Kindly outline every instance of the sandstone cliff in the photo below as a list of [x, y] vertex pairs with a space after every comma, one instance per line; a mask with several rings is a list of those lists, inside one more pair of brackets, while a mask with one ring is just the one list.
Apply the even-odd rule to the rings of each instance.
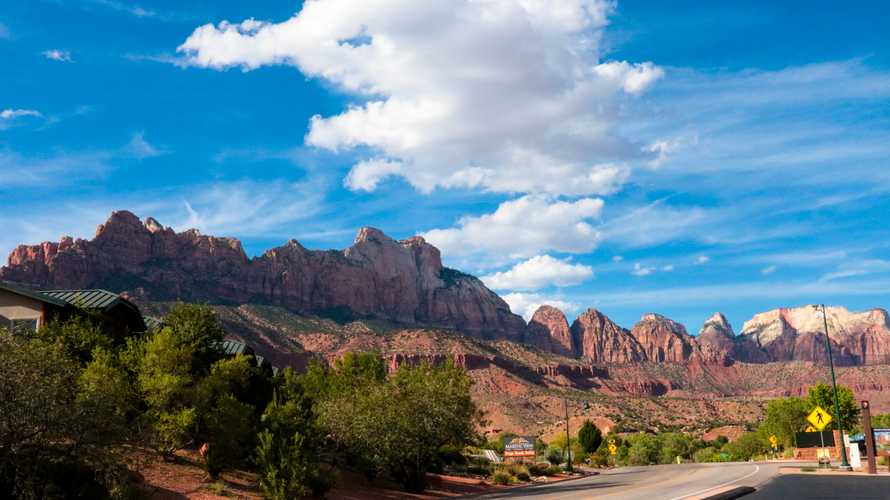
[[705, 363], [713, 363], [726, 364], [732, 361], [736, 343], [735, 335], [731, 326], [723, 314], [718, 312], [706, 320], [696, 339], [702, 359]]
[[556, 308], [548, 305], [543, 305], [536, 310], [527, 327], [526, 331], [525, 342], [546, 351], [566, 356], [575, 356], [578, 351], [574, 343], [568, 322], [563, 312]]
[[642, 347], [647, 359], [654, 362], [681, 363], [689, 359], [693, 352], [693, 343], [684, 326], [658, 314], [650, 313], [642, 316], [641, 320], [632, 329], [631, 334]]
[[594, 309], [588, 309], [575, 320], [571, 327], [571, 331], [577, 350], [581, 357], [592, 362], [619, 363], [630, 363], [643, 361], [647, 359], [644, 349], [628, 331], [618, 326], [602, 313]]
[[41, 287], [66, 288], [102, 287], [151, 300], [181, 300], [236, 304], [263, 303], [282, 306], [295, 312], [378, 318], [409, 324], [450, 328], [485, 337], [502, 337], [520, 340], [525, 328], [522, 318], [511, 313], [507, 304], [476, 278], [442, 266], [439, 250], [418, 237], [396, 242], [375, 228], [362, 228], [351, 246], [345, 250], [311, 251], [292, 240], [255, 258], [248, 258], [238, 240], [204, 235], [195, 230], [178, 233], [150, 218], [143, 222], [130, 212], [114, 212], [106, 223], [100, 226], [93, 240], [63, 238], [60, 242], [18, 247], [10, 256], [8, 265], [0, 270], [0, 279]]

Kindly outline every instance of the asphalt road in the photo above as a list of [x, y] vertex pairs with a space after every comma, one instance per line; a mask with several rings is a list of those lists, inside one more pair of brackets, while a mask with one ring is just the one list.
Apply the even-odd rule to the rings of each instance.
[[[643, 467], [627, 467], [610, 470], [587, 478], [546, 485], [541, 485], [483, 496], [488, 499], [510, 498], [559, 499], [585, 499], [589, 498], [633, 500], [673, 500], [688, 499], [705, 496], [711, 491], [727, 486], [758, 486], [777, 476], [779, 467], [788, 464], [770, 463], [743, 463], [662, 465]], [[796, 497], [786, 495], [778, 498], [788, 500]], [[847, 498], [846, 496], [818, 497], [819, 498]], [[783, 482], [779, 488], [787, 488]], [[759, 498], [774, 498], [768, 496]]]
[[795, 500], [799, 499], [806, 500], [840, 499], [859, 500], [890, 500], [890, 476], [831, 476], [808, 474], [786, 474], [775, 478], [762, 486], [753, 494], [743, 497], [744, 500]]

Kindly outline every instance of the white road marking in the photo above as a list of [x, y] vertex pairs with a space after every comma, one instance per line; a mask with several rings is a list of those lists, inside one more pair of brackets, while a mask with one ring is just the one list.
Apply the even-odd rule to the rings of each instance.
[[731, 481], [727, 482], [714, 486], [695, 492], [671, 499], [672, 500], [680, 500], [698, 495], [716, 489], [724, 487], [745, 479], [754, 475], [759, 472], [760, 467], [757, 464], [754, 471], [746, 475]]

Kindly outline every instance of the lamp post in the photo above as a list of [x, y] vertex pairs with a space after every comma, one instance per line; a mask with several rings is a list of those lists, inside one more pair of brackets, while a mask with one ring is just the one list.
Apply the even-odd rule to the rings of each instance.
[[568, 472], [573, 473], [573, 466], [571, 452], [571, 447], [569, 427], [569, 418], [568, 409], [567, 398], [564, 398], [565, 422], [566, 441], [567, 459], [567, 468]]
[[826, 313], [825, 304], [821, 305], [822, 311], [825, 337], [826, 347], [828, 355], [832, 384], [834, 394], [835, 410], [838, 426], [840, 441], [841, 458], [842, 460], [840, 468], [848, 470], [852, 470], [847, 458], [846, 448], [844, 442], [844, 434], [840, 411], [839, 399], [833, 362], [832, 350], [829, 337]]

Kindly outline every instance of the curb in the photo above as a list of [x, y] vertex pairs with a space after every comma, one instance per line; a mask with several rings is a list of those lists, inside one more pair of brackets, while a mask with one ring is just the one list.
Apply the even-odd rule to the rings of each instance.
[[755, 488], [748, 486], [741, 486], [710, 496], [704, 497], [703, 500], [733, 500], [749, 494], [755, 492]]

